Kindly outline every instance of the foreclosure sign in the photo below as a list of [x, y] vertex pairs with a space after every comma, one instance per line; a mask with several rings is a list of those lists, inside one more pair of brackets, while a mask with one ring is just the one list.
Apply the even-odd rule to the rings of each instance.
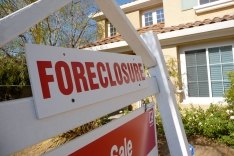
[[26, 47], [26, 55], [33, 95], [37, 113], [39, 118], [47, 117], [55, 114], [65, 112], [73, 109], [83, 107], [98, 102], [135, 91], [146, 87], [142, 61], [140, 57], [136, 56], [114, 54], [102, 52], [97, 52], [74, 49], [69, 49], [29, 44]]

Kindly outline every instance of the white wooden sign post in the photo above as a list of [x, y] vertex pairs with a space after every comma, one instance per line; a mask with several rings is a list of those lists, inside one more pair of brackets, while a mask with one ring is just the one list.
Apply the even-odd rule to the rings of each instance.
[[105, 15], [115, 27], [120, 34], [121, 34], [128, 44], [136, 54], [142, 57], [143, 62], [150, 71], [151, 76], [156, 77], [157, 79], [159, 89], [160, 93], [156, 95], [158, 104], [160, 110], [164, 128], [171, 155], [176, 156], [186, 156], [190, 155], [188, 143], [183, 126], [175, 98], [174, 91], [171, 84], [167, 69], [165, 63], [160, 44], [157, 37], [153, 33], [149, 33], [142, 36], [144, 41], [141, 39], [135, 29], [119, 7], [117, 7], [113, 0], [108, 1], [102, 0], [96, 0], [96, 1], [100, 8], [104, 13]]
[[[109, 20], [117, 29], [132, 49], [139, 56], [131, 56], [111, 54], [96, 52], [86, 52], [75, 49], [69, 49], [31, 45], [26, 45], [27, 55], [27, 59], [34, 98], [28, 98], [0, 103], [0, 155], [8, 155], [29, 146], [77, 127], [136, 102], [152, 95], [156, 95], [170, 152], [172, 156], [190, 156], [189, 148], [181, 120], [176, 103], [175, 98], [159, 42], [156, 35], [151, 32], [145, 34], [140, 37], [120, 8], [117, 5], [114, 0], [96, 0], [96, 2]], [[115, 137], [116, 133], [122, 134], [120, 139], [121, 145], [110, 142], [111, 146], [107, 149], [110, 154], [128, 156], [157, 155], [157, 146], [155, 142], [155, 127], [150, 124], [154, 123], [151, 109], [144, 112], [145, 108], [141, 108], [123, 118], [111, 123], [77, 139], [47, 154], [50, 155], [67, 155], [82, 152], [82, 149], [88, 149], [96, 142], [105, 140], [106, 138], [111, 139], [105, 136]], [[38, 0], [30, 5], [0, 20], [0, 48], [2, 46], [53, 12], [69, 3], [72, 0]], [[150, 134], [144, 140], [148, 145], [138, 152], [138, 147], [142, 147], [145, 144], [137, 144], [142, 141], [143, 136], [139, 138], [129, 133], [124, 133], [129, 125], [138, 127], [136, 123], [148, 120], [149, 125], [147, 129], [150, 132], [139, 132], [145, 134]], [[145, 78], [143, 74], [143, 64], [148, 68], [152, 78]], [[97, 137], [102, 132], [101, 138]]]

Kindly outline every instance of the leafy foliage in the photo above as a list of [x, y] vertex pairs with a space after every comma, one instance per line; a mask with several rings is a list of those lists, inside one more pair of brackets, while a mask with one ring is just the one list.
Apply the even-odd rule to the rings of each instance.
[[[102, 31], [97, 30], [96, 22], [92, 18], [99, 10], [95, 4], [92, 0], [74, 0], [69, 4], [57, 11], [52, 14], [32, 27], [24, 33], [20, 35], [16, 39], [11, 42], [0, 48], [0, 51], [4, 52], [5, 54], [12, 55], [12, 53], [17, 53], [20, 51], [24, 51], [24, 44], [29, 43], [42, 44], [47, 45], [64, 47], [75, 48], [93, 41], [101, 35]], [[4, 17], [36, 1], [34, 0], [2, 0], [0, 4], [0, 18]]]
[[225, 93], [225, 99], [226, 101], [229, 105], [230, 109], [234, 110], [234, 71], [233, 71], [228, 74], [230, 82], [231, 82], [231, 84], [229, 88]]
[[[182, 119], [184, 126], [185, 131], [188, 137], [193, 136], [201, 136], [217, 140], [218, 141], [234, 148], [234, 120], [230, 120], [230, 116], [234, 115], [233, 111], [230, 111], [228, 106], [222, 106], [211, 104], [209, 108], [205, 110], [200, 107], [197, 108], [191, 105], [191, 107], [186, 109], [180, 110]], [[160, 116], [160, 115], [157, 111], [156, 116], [157, 133], [160, 135], [164, 135], [163, 127], [162, 122]]]
[[191, 136], [192, 135], [201, 135], [206, 137], [215, 139], [221, 141], [221, 142], [231, 146], [234, 147], [234, 136], [234, 120], [230, 119], [231, 114], [227, 112], [229, 111], [227, 106], [220, 106], [211, 104], [209, 108], [206, 111], [201, 108], [196, 108], [192, 106], [191, 109], [185, 109], [185, 110], [181, 112], [182, 118], [184, 125], [185, 130], [187, 135]]
[[[24, 51], [25, 43], [32, 43], [63, 47], [76, 48], [84, 44], [94, 41], [101, 32], [97, 32], [96, 28], [96, 24], [93, 20], [91, 16], [98, 12], [98, 9], [92, 0], [74, 0], [68, 5], [57, 11], [38, 23], [22, 34], [7, 44], [0, 48], [0, 89], [0, 101], [5, 100], [18, 98], [30, 96], [31, 92], [27, 70], [27, 67], [25, 62]], [[0, 7], [0, 18], [2, 18], [36, 1], [37, 0], [1, 0]]]
[[178, 80], [180, 80], [180, 76], [178, 72], [178, 63], [175, 58], [168, 58], [166, 62], [167, 68], [171, 79], [175, 87], [175, 88], [179, 89], [180, 85], [181, 87], [181, 82]]
[[182, 118], [186, 132], [187, 135], [198, 135], [202, 134], [203, 126], [204, 128], [204, 123], [202, 121], [206, 120], [205, 119], [204, 113], [205, 115], [205, 113], [203, 109], [199, 107], [198, 109], [192, 106], [191, 109], [184, 109], [182, 112]]
[[[18, 98], [21, 96], [29, 96], [31, 95], [29, 78], [27, 69], [26, 62], [24, 55], [20, 54], [20, 55], [10, 57], [6, 56], [0, 56], [0, 101], [5, 100], [11, 99]], [[28, 89], [30, 90], [26, 93], [25, 91], [28, 90]], [[28, 94], [26, 95], [21, 95], [23, 94]]]

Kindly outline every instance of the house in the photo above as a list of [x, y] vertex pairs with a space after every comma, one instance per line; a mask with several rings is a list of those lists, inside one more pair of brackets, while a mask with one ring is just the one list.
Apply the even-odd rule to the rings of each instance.
[[[140, 34], [149, 31], [153, 31], [157, 33], [166, 60], [171, 58], [176, 61], [179, 74], [181, 78], [181, 95], [183, 95], [181, 100], [182, 104], [207, 104], [224, 102], [224, 92], [230, 84], [227, 76], [227, 72], [234, 70], [234, 0], [188, 0], [138, 0], [122, 5], [121, 8]], [[106, 18], [104, 14], [100, 11], [95, 17], [99, 27], [104, 30], [100, 39], [93, 43], [86, 45], [81, 48], [126, 54], [134, 54], [134, 53], [115, 28]]]

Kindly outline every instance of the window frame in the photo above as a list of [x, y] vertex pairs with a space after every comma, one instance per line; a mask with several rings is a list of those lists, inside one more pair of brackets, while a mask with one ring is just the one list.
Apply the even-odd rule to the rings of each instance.
[[151, 13], [152, 17], [152, 24], [149, 24], [151, 25], [155, 23], [155, 17], [156, 19], [154, 12], [155, 11], [148, 11], [144, 13], [144, 26], [150, 26], [148, 25], [146, 25], [146, 17], [147, 19], [146, 14], [147, 14]]
[[[201, 5], [205, 5], [216, 2], [217, 4], [217, 1], [221, 1], [222, 0], [217, 0], [213, 2], [210, 2], [203, 4], [200, 3], [201, 0], [198, 0], [198, 4]], [[209, 1], [210, 1], [211, 0], [209, 0]]]
[[[115, 36], [117, 33], [116, 28], [112, 25], [114, 24], [108, 23], [108, 37]], [[115, 32], [112, 36], [111, 30], [111, 25], [115, 30]]]
[[[232, 46], [233, 58], [234, 61], [234, 40], [230, 40], [232, 41], [220, 42], [216, 42], [207, 44], [203, 44], [192, 46], [182, 47], [180, 50], [180, 68], [181, 72], [182, 86], [184, 94], [183, 104], [192, 104], [190, 103], [198, 104], [202, 104], [219, 103], [224, 103], [224, 97], [211, 97], [212, 93], [211, 86], [210, 69], [209, 64], [209, 60], [208, 49], [210, 48], [226, 46]], [[185, 52], [187, 51], [198, 50], [200, 49], [205, 49], [206, 52], [207, 68], [208, 77], [209, 97], [189, 97], [188, 94], [188, 85], [187, 74], [186, 63]]]
[[157, 20], [157, 10], [163, 10], [163, 17], [164, 21], [163, 22], [165, 21], [164, 10], [164, 8], [162, 7], [159, 8], [151, 10], [149, 10], [142, 12], [142, 27], [143, 27], [147, 26], [145, 24], [145, 14], [151, 12], [152, 13], [153, 23], [152, 25], [158, 23]]
[[232, 6], [233, 4], [233, 0], [220, 0], [216, 1], [203, 4], [200, 4], [200, 0], [197, 0], [197, 4], [199, 5], [193, 7], [193, 8], [197, 14], [206, 12], [218, 9], [221, 9], [225, 7]]

